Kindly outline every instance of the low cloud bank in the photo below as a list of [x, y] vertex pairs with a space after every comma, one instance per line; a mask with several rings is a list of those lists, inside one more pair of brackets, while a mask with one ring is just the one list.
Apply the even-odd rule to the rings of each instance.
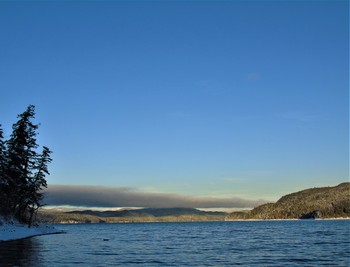
[[230, 198], [202, 197], [195, 197], [177, 194], [153, 193], [147, 193], [138, 191], [131, 188], [113, 188], [98, 186], [83, 186], [61, 185], [50, 185], [45, 191], [45, 197], [44, 202], [48, 205], [59, 206], [64, 205], [94, 207], [148, 207], [159, 208], [182, 207], [209, 208], [252, 208], [267, 202], [263, 200], [248, 200], [234, 197]]

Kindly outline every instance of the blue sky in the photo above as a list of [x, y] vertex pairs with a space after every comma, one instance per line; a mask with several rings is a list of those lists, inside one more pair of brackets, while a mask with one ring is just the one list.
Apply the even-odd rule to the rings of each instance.
[[30, 104], [36, 105], [37, 119], [41, 124], [38, 142], [52, 148], [54, 160], [50, 167], [51, 174], [47, 179], [49, 184], [70, 185], [87, 185], [128, 188], [141, 192], [216, 197], [239, 197], [249, 199], [276, 199], [284, 194], [309, 187], [334, 185], [349, 180], [349, 1], [61, 1], [0, 1], [0, 88], [1, 92], [0, 121], [7, 135], [18, 114]]

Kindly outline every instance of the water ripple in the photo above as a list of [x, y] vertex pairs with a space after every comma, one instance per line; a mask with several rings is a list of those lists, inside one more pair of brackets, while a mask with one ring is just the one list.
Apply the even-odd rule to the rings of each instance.
[[156, 223], [61, 225], [57, 227], [67, 231], [66, 235], [41, 236], [30, 239], [1, 243], [0, 248], [1, 266], [26, 266], [30, 267], [53, 266], [177, 266], [314, 266], [350, 266], [349, 236], [350, 232], [350, 221], [272, 221], [268, 222], [235, 222], [189, 223]]

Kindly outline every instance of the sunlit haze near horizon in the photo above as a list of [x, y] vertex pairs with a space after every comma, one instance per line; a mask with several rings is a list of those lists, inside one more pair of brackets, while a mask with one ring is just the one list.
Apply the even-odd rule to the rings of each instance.
[[[40, 123], [38, 143], [49, 147], [53, 152], [48, 185], [54, 189], [72, 186], [79, 189], [112, 188], [110, 194], [125, 194], [129, 192], [135, 197], [188, 205], [195, 203], [222, 203], [223, 209], [231, 205], [249, 205], [259, 200], [276, 200], [284, 194], [311, 187], [332, 186], [349, 180], [349, 1], [0, 1], [0, 85], [1, 91], [0, 120], [6, 139], [11, 133], [11, 126], [30, 103], [36, 106], [36, 123]], [[114, 200], [106, 204], [118, 206]]]

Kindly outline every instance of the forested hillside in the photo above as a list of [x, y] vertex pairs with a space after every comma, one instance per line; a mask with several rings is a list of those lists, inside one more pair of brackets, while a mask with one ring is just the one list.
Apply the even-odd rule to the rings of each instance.
[[230, 220], [253, 219], [293, 219], [338, 218], [346, 218], [350, 217], [350, 183], [346, 182], [334, 187], [327, 187], [307, 189], [302, 191], [286, 195], [281, 198], [275, 203], [268, 203], [260, 206], [248, 212], [232, 212], [226, 219]]
[[198, 221], [222, 221], [228, 213], [221, 212], [210, 212], [189, 208], [145, 208], [143, 209], [138, 209], [128, 210], [128, 209], [116, 211], [98, 211], [88, 210], [67, 212], [51, 210], [42, 210], [38, 215], [38, 219], [43, 222], [50, 223], [107, 223], [130, 222], [169, 222]]

